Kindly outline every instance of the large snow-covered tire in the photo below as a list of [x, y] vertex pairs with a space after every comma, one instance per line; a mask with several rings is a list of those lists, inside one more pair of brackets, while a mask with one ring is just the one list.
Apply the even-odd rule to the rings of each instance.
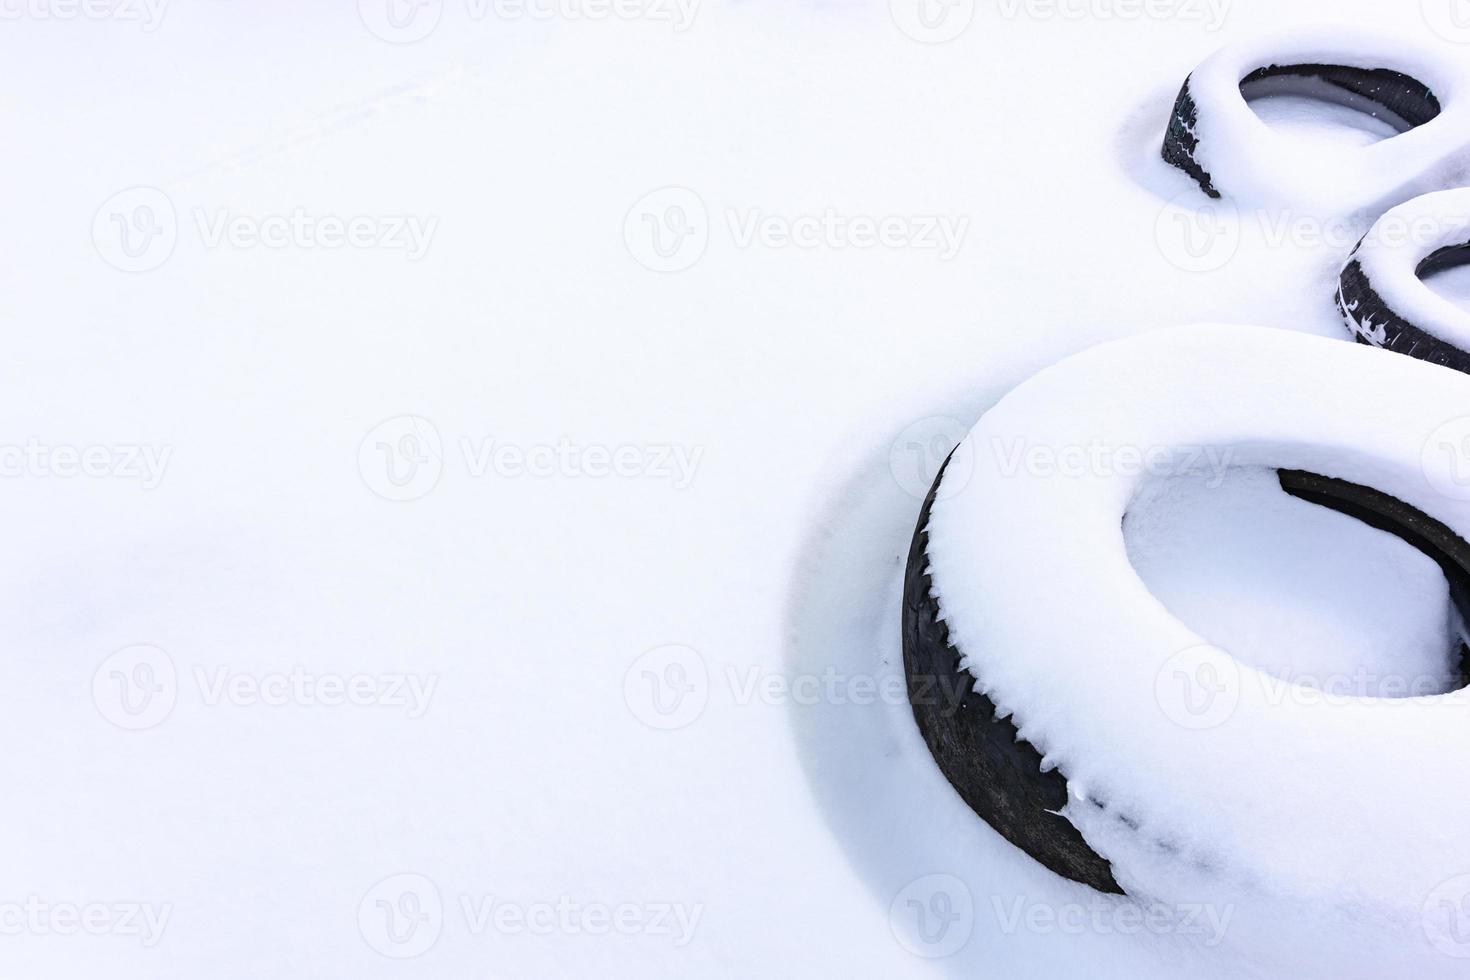
[[[957, 707], [932, 697], [914, 700], [913, 714], [939, 766], [966, 803], [1005, 837], [1054, 872], [1102, 891], [1181, 899], [1181, 880], [1224, 876], [1308, 904], [1327, 893], [1348, 912], [1407, 914], [1454, 867], [1470, 867], [1470, 796], [1446, 781], [1421, 779], [1403, 758], [1437, 758], [1444, 745], [1461, 742], [1470, 696], [1466, 689], [1408, 701], [1353, 697], [1325, 712], [1264, 696], [1270, 679], [1209, 646], [1151, 596], [1127, 560], [1120, 528], [1145, 476], [1115, 472], [1061, 476], [1009, 470], [992, 454], [974, 452], [974, 470], [952, 487], [942, 471], [920, 517], [909, 556], [903, 610], [904, 657], [913, 690], [970, 690]], [[1234, 465], [1277, 468], [1286, 491], [1395, 533], [1440, 563], [1462, 618], [1470, 604], [1470, 500], [1434, 488], [1452, 486], [1450, 463], [1422, 453], [1432, 434], [1470, 405], [1470, 379], [1407, 359], [1318, 337], [1254, 327], [1203, 326], [1156, 332], [1077, 354], [1020, 386], [981, 419], [969, 437], [973, 447], [1016, 439], [1053, 448], [1084, 444], [1106, 431], [1123, 447], [1230, 447]], [[1184, 732], [1162, 707], [1156, 683], [1179, 652], [1205, 649], [1200, 658], [1240, 678], [1229, 717], [1212, 728]], [[1273, 758], [1291, 772], [1310, 772], [1323, 786], [1285, 788], [1259, 768]], [[1388, 848], [1369, 826], [1381, 809], [1395, 817]], [[1229, 775], [1240, 770], [1261, 776], [1247, 783]], [[1366, 808], [1374, 812], [1344, 822], [1343, 814]]]
[[[1291, 205], [1310, 212], [1340, 215], [1367, 209], [1379, 210], [1450, 181], [1467, 160], [1470, 111], [1461, 95], [1468, 87], [1461, 69], [1411, 44], [1376, 35], [1336, 29], [1273, 35], [1226, 47], [1202, 63], [1184, 82], [1174, 105], [1161, 147], [1164, 160], [1188, 174], [1211, 197], [1227, 196], [1264, 205]], [[1262, 121], [1247, 104], [1251, 99], [1278, 94], [1306, 95], [1356, 108], [1390, 124], [1400, 135], [1327, 160], [1315, 159]]]
[[1470, 313], [1432, 291], [1422, 279], [1436, 272], [1470, 263], [1470, 189], [1462, 188], [1423, 195], [1385, 213], [1359, 244], [1341, 272], [1337, 302], [1346, 321], [1358, 341], [1470, 373]]

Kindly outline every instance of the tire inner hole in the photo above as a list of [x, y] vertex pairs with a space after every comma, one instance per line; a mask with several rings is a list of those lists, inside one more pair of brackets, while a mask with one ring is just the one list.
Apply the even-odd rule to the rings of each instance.
[[1465, 640], [1470, 607], [1470, 545], [1434, 519], [1377, 490], [1301, 472], [1260, 467], [1230, 467], [1221, 474], [1157, 479], [1145, 486], [1123, 519], [1127, 555], [1143, 582], [1176, 618], [1241, 661], [1283, 681], [1344, 696], [1395, 698], [1442, 694], [1470, 685], [1470, 649]]
[[1443, 247], [1427, 256], [1416, 268], [1416, 275], [1435, 293], [1465, 309], [1470, 310], [1470, 242]]
[[1240, 92], [1257, 116], [1281, 134], [1319, 146], [1345, 148], [1366, 146], [1421, 126], [1439, 115], [1442, 106], [1429, 88], [1409, 75], [1390, 69], [1365, 69], [1323, 64], [1274, 65], [1254, 71], [1241, 82]]

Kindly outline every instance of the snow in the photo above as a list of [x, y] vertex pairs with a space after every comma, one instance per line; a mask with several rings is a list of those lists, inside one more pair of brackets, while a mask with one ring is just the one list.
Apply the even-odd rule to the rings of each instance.
[[[1345, 255], [1367, 227], [1352, 215], [1323, 240], [1229, 202], [1207, 202], [1157, 155], [1179, 82], [1220, 44], [1324, 17], [1408, 33], [1452, 60], [1461, 51], [1420, 24], [1418, 9], [1371, 0], [1237, 0], [1224, 19], [1065, 17], [982, 3], [953, 40], [927, 45], [903, 33], [888, 2], [702, 4], [687, 31], [660, 22], [480, 19], [446, 1], [439, 28], [415, 43], [388, 44], [368, 30], [354, 5], [176, 3], [152, 32], [132, 23], [26, 14], [0, 36], [16, 84], [0, 100], [8, 138], [0, 445], [168, 451], [160, 480], [29, 475], [0, 480], [5, 537], [3, 699], [6, 868], [0, 909], [130, 904], [167, 916], [153, 946], [146, 931], [61, 935], [1, 917], [0, 974], [41, 978], [581, 976], [1273, 977], [1197, 928], [1178, 940], [1129, 927], [1128, 913], [1042, 871], [973, 817], [933, 767], [903, 702], [786, 694], [766, 681], [899, 679], [897, 584], [926, 479], [893, 468], [895, 454], [934, 473], [928, 439], [895, 444], [906, 430], [961, 433], [1007, 391], [1044, 366], [1099, 342], [1194, 320], [1260, 321], [1343, 340], [1331, 296]], [[971, 221], [952, 260], [922, 248], [738, 245], [729, 218], [822, 216], [831, 207], [845, 216], [930, 215]], [[291, 217], [298, 207], [311, 219], [398, 215], [439, 220], [421, 259], [404, 249], [208, 244], [195, 219]], [[158, 267], [129, 273], [105, 261], [91, 235], [103, 203], [137, 186], [162, 191], [178, 215], [173, 253]], [[678, 272], [646, 268], [623, 234], [634, 205], [666, 186], [692, 190], [710, 219], [703, 255]], [[586, 456], [539, 477], [494, 450], [556, 448], [564, 437], [576, 446], [704, 449], [693, 477], [590, 475]], [[172, 707], [155, 723], [93, 693], [173, 667]], [[679, 667], [705, 700], [692, 720], [658, 713], [642, 683]], [[560, 921], [560, 900], [586, 910], [632, 908], [634, 930], [578, 933]], [[399, 702], [354, 706], [329, 688], [356, 678], [402, 684]], [[961, 917], [939, 949], [911, 931], [944, 897]], [[422, 455], [427, 493], [368, 463]], [[550, 935], [511, 925], [549, 905]], [[1394, 552], [1359, 537], [1363, 568]], [[295, 694], [300, 675], [330, 679], [326, 693]], [[1296, 938], [1304, 957], [1331, 947], [1310, 931]], [[437, 678], [420, 716], [409, 693]]]

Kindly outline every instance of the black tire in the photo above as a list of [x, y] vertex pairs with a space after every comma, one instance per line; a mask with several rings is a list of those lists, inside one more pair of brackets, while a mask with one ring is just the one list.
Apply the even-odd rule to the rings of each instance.
[[[1412, 274], [1413, 289], [1429, 290], [1420, 280], [1437, 272], [1470, 263], [1470, 236], [1466, 241], [1415, 246], [1408, 243], [1387, 244], [1371, 230], [1356, 248], [1340, 274], [1337, 302], [1342, 317], [1358, 342], [1411, 356], [1470, 374], [1470, 352], [1442, 338], [1464, 332], [1447, 323], [1416, 322], [1403, 312], [1405, 297], [1373, 279], [1369, 269], [1387, 261]], [[1416, 199], [1404, 207], [1412, 206], [1425, 199]], [[1395, 213], [1390, 211], [1379, 224]]]
[[[1247, 100], [1270, 95], [1306, 95], [1352, 107], [1385, 121], [1402, 133], [1436, 119], [1443, 107], [1428, 85], [1406, 74], [1387, 68], [1368, 69], [1317, 63], [1265, 65], [1252, 71], [1240, 82], [1240, 98]], [[1199, 161], [1202, 134], [1208, 133], [1209, 104], [1203, 104], [1191, 86], [1192, 76], [1186, 79], [1175, 101], [1162, 146], [1163, 160], [1190, 175], [1207, 195], [1217, 199], [1223, 195], [1214, 175]]]
[[1066, 779], [1059, 771], [1042, 772], [1042, 755], [1021, 737], [1010, 719], [998, 719], [995, 702], [974, 689], [974, 678], [960, 668], [960, 653], [950, 644], [948, 627], [941, 621], [928, 570], [928, 521], [947, 463], [947, 459], [922, 507], [908, 557], [903, 595], [903, 649], [911, 707], [920, 731], [940, 769], [968, 806], [1006, 839], [1057, 874], [1109, 894], [1122, 894], [1107, 861], [1090, 848], [1075, 827], [1057, 812], [1069, 803]]
[[[974, 689], [973, 677], [960, 667], [962, 653], [953, 646], [933, 592], [928, 556], [930, 514], [949, 460], [945, 462], [922, 507], [907, 560], [903, 600], [902, 643], [911, 708], [920, 731], [936, 763], [964, 802], [999, 834], [1056, 874], [1108, 894], [1123, 894], [1109, 862], [1090, 847], [1077, 829], [1058, 812], [1069, 803], [1066, 777], [1060, 770], [1042, 771], [1042, 755], [1022, 738], [1012, 720], [998, 718], [995, 702]], [[1396, 535], [1438, 563], [1448, 580], [1450, 596], [1463, 625], [1470, 622], [1470, 544], [1441, 522], [1384, 492], [1345, 481], [1296, 470], [1281, 470], [1278, 478], [1285, 493], [1331, 509]], [[1459, 686], [1470, 686], [1470, 645], [1459, 645]], [[1106, 809], [1105, 801], [1088, 800], [1088, 804]]]

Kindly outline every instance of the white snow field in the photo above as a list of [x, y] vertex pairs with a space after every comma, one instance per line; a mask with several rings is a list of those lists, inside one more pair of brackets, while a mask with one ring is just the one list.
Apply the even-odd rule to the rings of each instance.
[[[1375, 213], [1333, 216], [1205, 199], [1157, 150], [1183, 78], [1222, 44], [1322, 21], [1396, 37], [1463, 66], [1470, 25], [1450, 0], [1068, 0], [777, 2], [234, 3], [19, 0], [3, 7], [6, 220], [0, 404], [0, 530], [9, 546], [0, 598], [0, 771], [12, 793], [0, 814], [0, 976], [38, 978], [984, 977], [989, 978], [1395, 978], [1400, 953], [1451, 977], [1470, 967], [1470, 868], [1450, 867], [1397, 948], [1342, 927], [1353, 896], [1323, 895], [1319, 927], [1262, 937], [1253, 893], [1208, 893], [1184, 909], [1097, 898], [1005, 843], [962, 803], [933, 764], [902, 695], [898, 590], [918, 508], [944, 454], [1006, 392], [1043, 367], [1100, 342], [1194, 321], [1248, 322], [1350, 342], [1332, 301], [1339, 267]], [[1401, 544], [1335, 514], [1312, 514], [1248, 472], [1163, 494], [1130, 530], [1134, 567], [1172, 614], [1266, 673], [1433, 671], [1446, 624], [1443, 577]], [[1374, 126], [1284, 105], [1260, 110], [1324, 166], [1366, 146]], [[1394, 782], [1456, 793], [1460, 743], [1404, 757]], [[1311, 833], [1412, 853], [1396, 822], [1368, 828], [1351, 806]], [[1290, 796], [1311, 796], [1311, 776], [1270, 757], [1236, 780], [1295, 781]], [[1392, 619], [1370, 616], [1352, 582], [1373, 581]], [[1431, 285], [1463, 304], [1470, 287], [1448, 272]], [[1197, 786], [1158, 786], [1159, 797], [1192, 808]]]

